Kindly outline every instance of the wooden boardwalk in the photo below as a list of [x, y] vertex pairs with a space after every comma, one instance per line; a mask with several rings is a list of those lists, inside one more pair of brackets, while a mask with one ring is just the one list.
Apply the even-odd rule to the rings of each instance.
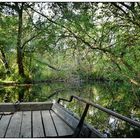
[[3, 138], [3, 137], [10, 138], [24, 138], [49, 137], [59, 137], [68, 136], [73, 134], [73, 132], [72, 128], [65, 123], [56, 113], [51, 110], [44, 110], [42, 111], [20, 111], [13, 113], [15, 114], [7, 115], [2, 115], [0, 121], [0, 137]]
[[[36, 102], [20, 103], [11, 104], [13, 103], [8, 103], [0, 104], [0, 138], [42, 138], [51, 137], [55, 138], [64, 137], [90, 137], [95, 138], [104, 137], [104, 135], [102, 134], [96, 129], [92, 126], [89, 125], [84, 122], [84, 120], [88, 111], [90, 105], [91, 106], [97, 108], [102, 111], [107, 113], [132, 125], [136, 127], [140, 128], [140, 123], [115, 112], [101, 106], [97, 104], [90, 102], [87, 101], [77, 96], [72, 95], [69, 100], [59, 98], [58, 102], [56, 103]], [[70, 102], [74, 99], [75, 99], [82, 102], [86, 104], [82, 115], [80, 119], [74, 116], [74, 114], [65, 108], [61, 105], [60, 106], [60, 101], [65, 101]]]
[[[58, 115], [58, 114], [51, 109], [52, 105], [53, 104], [39, 103], [22, 103], [17, 107], [17, 105], [9, 104], [1, 104], [0, 107], [1, 114], [0, 117], [0, 137], [3, 138], [34, 138], [41, 137], [39, 138], [48, 137], [71, 137], [73, 133], [73, 129], [64, 121]], [[15, 109], [18, 109], [20, 111], [15, 111]], [[10, 110], [10, 114], [9, 112]]]
[[27, 102], [29, 103], [24, 103], [16, 104], [8, 103], [0, 104], [0, 138], [38, 138], [51, 137], [55, 138], [64, 137], [103, 137], [103, 135], [99, 133], [96, 129], [90, 127], [86, 124], [84, 123], [82, 127], [82, 129], [80, 129], [80, 135], [75, 135], [79, 131], [79, 127], [77, 127], [80, 121], [79, 118], [75, 117], [73, 113], [66, 109], [64, 107], [57, 103], [51, 104], [53, 103], [37, 102]]

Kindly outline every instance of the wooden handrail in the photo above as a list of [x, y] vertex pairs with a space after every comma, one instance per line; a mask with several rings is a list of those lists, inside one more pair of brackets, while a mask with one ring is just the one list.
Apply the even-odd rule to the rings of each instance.
[[83, 99], [80, 97], [74, 95], [70, 96], [70, 99], [69, 100], [61, 98], [58, 99], [58, 103], [60, 103], [61, 100], [65, 101], [70, 102], [74, 99], [73, 98], [77, 99], [77, 100], [82, 102], [86, 104], [86, 105], [90, 105], [94, 107], [99, 109], [100, 110], [109, 114], [116, 117], [117, 118], [118, 118], [131, 124], [135, 126], [140, 127], [140, 122], [136, 121], [133, 120], [120, 114], [108, 109], [101, 106], [92, 102], [87, 101]]

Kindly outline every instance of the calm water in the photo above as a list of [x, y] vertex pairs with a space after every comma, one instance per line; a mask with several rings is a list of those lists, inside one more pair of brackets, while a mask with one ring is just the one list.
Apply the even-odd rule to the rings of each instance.
[[[24, 102], [36, 102], [40, 101], [42, 102], [49, 101], [53, 102], [58, 100], [58, 98], [65, 98], [69, 99], [70, 95], [76, 95], [81, 97], [85, 99], [99, 104], [112, 110], [113, 110], [134, 120], [140, 121], [140, 88], [133, 87], [129, 85], [114, 83], [116, 84], [103, 83], [81, 84], [80, 84], [76, 82], [72, 84], [57, 83], [53, 84], [46, 84], [30, 85], [22, 87], [0, 87], [0, 102], [11, 102], [13, 103], [19, 100], [19, 101]], [[101, 132], [108, 137], [140, 137], [140, 131], [139, 129], [109, 115], [95, 108], [91, 107], [89, 110], [86, 120], [88, 123], [96, 128]], [[79, 117], [80, 117], [82, 113], [84, 108], [84, 104], [81, 104], [75, 100], [73, 102], [66, 104], [68, 103], [63, 103], [65, 107], [66, 107], [73, 112]]]

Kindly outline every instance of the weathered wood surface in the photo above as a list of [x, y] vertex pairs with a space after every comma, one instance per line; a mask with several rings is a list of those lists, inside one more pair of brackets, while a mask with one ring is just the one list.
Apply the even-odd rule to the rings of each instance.
[[57, 130], [59, 136], [72, 135], [73, 134], [73, 130], [60, 118], [52, 111], [51, 110], [51, 114], [53, 118], [55, 126]]
[[11, 103], [0, 103], [0, 112], [11, 112], [15, 110], [15, 108], [13, 104]]
[[13, 115], [10, 122], [8, 129], [6, 133], [6, 136], [5, 137], [9, 138], [7, 137], [11, 138], [10, 137], [14, 138], [18, 138], [20, 134], [20, 129], [22, 118], [22, 112], [17, 112], [14, 114]]
[[46, 135], [46, 136], [50, 137], [53, 136], [51, 137], [56, 137], [57, 135], [57, 133], [55, 127], [53, 123], [53, 121], [50, 115], [50, 111], [49, 110], [47, 111], [42, 111], [42, 115], [44, 126], [45, 131]]
[[[60, 105], [56, 103], [52, 107], [52, 103], [25, 103], [21, 103], [18, 109], [22, 111], [16, 111], [18, 112], [13, 111], [13, 114], [9, 114], [7, 111], [10, 111], [15, 109], [13, 104], [7, 103], [9, 104], [2, 104], [2, 106], [0, 106], [0, 110], [2, 110], [0, 114], [6, 114], [4, 115], [0, 115], [0, 137], [15, 138], [13, 137], [28, 138], [35, 137], [33, 138], [46, 137], [72, 137], [77, 126], [79, 122], [79, 118], [75, 117], [73, 113], [64, 108]], [[85, 124], [84, 125], [81, 132], [81, 136], [86, 137], [102, 137], [99, 132], [95, 129]], [[2, 109], [6, 109], [6, 113], [2, 111], [5, 111]]]
[[3, 138], [3, 137], [10, 138], [29, 138], [33, 137], [33, 138], [52, 137], [58, 137], [69, 136], [73, 134], [73, 130], [61, 119], [52, 111], [47, 110], [45, 111], [23, 111], [17, 112], [12, 115], [3, 115], [0, 121], [0, 137]]
[[5, 134], [8, 127], [8, 125], [12, 116], [10, 115], [6, 115], [8, 116], [2, 116], [1, 120], [0, 121], [0, 138], [6, 137], [5, 136]]
[[43, 128], [41, 117], [40, 111], [33, 111], [33, 137], [36, 137], [34, 138], [39, 137], [44, 137], [44, 133]]
[[56, 103], [56, 104], [53, 105], [52, 108], [53, 111], [57, 113], [55, 114], [57, 114], [64, 120], [65, 120], [66, 123], [70, 125], [70, 128], [71, 126], [74, 130], [76, 128], [79, 122], [79, 120], [74, 118], [75, 117], [71, 115], [74, 115], [69, 113], [70, 112], [65, 111], [65, 109], [63, 109], [60, 105]]
[[[53, 104], [52, 109], [57, 114], [68, 124], [75, 130], [79, 122], [79, 119], [75, 116], [74, 115], [74, 114], [63, 107], [59, 104], [58, 103], [54, 103], [56, 104]], [[100, 137], [104, 137], [101, 133], [92, 127], [84, 123], [84, 124], [81, 131], [81, 137], [93, 137], [97, 138]]]
[[23, 111], [22, 116], [22, 121], [21, 128], [20, 137], [23, 138], [31, 138], [31, 111]]
[[34, 111], [43, 110], [47, 110], [51, 109], [52, 105], [52, 103], [40, 102], [26, 102], [28, 103], [25, 102], [23, 103], [18, 104], [8, 103], [0, 103], [0, 112], [7, 112], [22, 111]]

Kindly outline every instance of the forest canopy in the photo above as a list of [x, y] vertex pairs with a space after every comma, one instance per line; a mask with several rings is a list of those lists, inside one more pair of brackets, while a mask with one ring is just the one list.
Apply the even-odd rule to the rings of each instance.
[[95, 79], [98, 80], [125, 81], [140, 86], [140, 71], [139, 73], [140, 65], [140, 11], [140, 3], [136, 2], [118, 2], [114, 3], [92, 2], [83, 2], [79, 3], [69, 2], [41, 2], [37, 3], [27, 2], [1, 2], [0, 5], [0, 82], [29, 82], [41, 80], [66, 80], [73, 77], [85, 80], [91, 80]]

